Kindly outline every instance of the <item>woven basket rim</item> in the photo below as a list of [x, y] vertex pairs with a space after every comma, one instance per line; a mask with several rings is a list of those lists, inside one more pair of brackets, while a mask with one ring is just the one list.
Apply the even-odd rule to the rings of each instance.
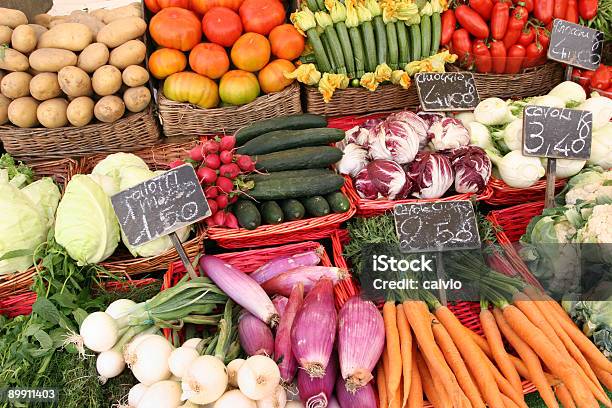
[[516, 74], [506, 74], [484, 73], [480, 73], [467, 70], [464, 69], [455, 64], [447, 64], [448, 71], [458, 72], [463, 71], [468, 72], [472, 72], [475, 76], [475, 77], [491, 79], [497, 79], [501, 81], [508, 80], [514, 80], [526, 78], [526, 77], [536, 75], [542, 75], [541, 71], [551, 70], [562, 64], [554, 61], [547, 61], [546, 63], [533, 67], [525, 68], [520, 72]]

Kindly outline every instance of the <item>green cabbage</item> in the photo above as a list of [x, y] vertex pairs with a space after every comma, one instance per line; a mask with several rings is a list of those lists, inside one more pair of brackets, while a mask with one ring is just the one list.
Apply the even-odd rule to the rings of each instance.
[[117, 182], [119, 184], [121, 170], [126, 167], [130, 166], [139, 167], [148, 170], [147, 164], [139, 157], [130, 153], [115, 153], [109, 155], [97, 164], [92, 171], [92, 174], [97, 175], [103, 175], [113, 177]]
[[116, 194], [120, 191], [119, 180], [110, 176], [99, 174], [89, 174], [88, 176], [94, 181], [103, 189], [107, 196], [111, 197]]

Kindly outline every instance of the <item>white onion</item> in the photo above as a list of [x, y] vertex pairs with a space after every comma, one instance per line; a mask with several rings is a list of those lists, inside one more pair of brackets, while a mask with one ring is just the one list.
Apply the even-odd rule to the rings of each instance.
[[229, 383], [232, 387], [237, 388], [238, 386], [237, 379], [237, 375], [238, 371], [245, 361], [244, 359], [236, 359], [232, 361], [227, 365], [227, 371]]
[[254, 400], [259, 400], [267, 397], [273, 394], [280, 381], [280, 372], [276, 363], [268, 357], [260, 355], [256, 355], [248, 358], [238, 371], [237, 381], [240, 389], [246, 396]]
[[136, 407], [146, 392], [149, 388], [146, 384], [138, 383], [131, 388], [128, 394], [128, 404], [132, 407]]
[[199, 357], [192, 362], [183, 377], [182, 385], [183, 393], [183, 398], [197, 404], [208, 404], [215, 401], [221, 397], [227, 388], [228, 382], [228, 378], [225, 366], [221, 360], [213, 356], [206, 355]]
[[197, 346], [202, 340], [201, 338], [191, 338], [183, 343], [181, 347], [192, 348], [194, 348], [194, 350]]
[[181, 347], [171, 352], [168, 363], [170, 370], [175, 377], [181, 378], [189, 366], [199, 355], [197, 351], [193, 348]]
[[107, 379], [113, 378], [117, 376], [122, 373], [125, 367], [125, 362], [122, 354], [114, 349], [110, 349], [112, 350], [105, 351], [99, 354], [96, 361], [96, 367], [102, 383], [105, 383]]
[[160, 336], [151, 336], [140, 342], [135, 349], [134, 358], [131, 362], [131, 369], [135, 377], [141, 382], [147, 385], [151, 385], [160, 381], [170, 379], [171, 373], [168, 364], [168, 360], [173, 350], [172, 345], [164, 338]]
[[138, 345], [146, 339], [153, 336], [158, 336], [154, 334], [139, 334], [134, 337], [126, 347], [124, 351], [124, 359], [129, 366], [131, 366], [135, 360], [135, 355]]
[[129, 299], [118, 299], [110, 304], [105, 311], [105, 313], [109, 314], [112, 318], [117, 319], [123, 316], [131, 310], [135, 305], [136, 307], [136, 302]]
[[239, 390], [231, 390], [226, 393], [219, 399], [214, 403], [213, 408], [257, 408], [257, 404], [252, 400], [248, 398]]
[[104, 312], [94, 312], [86, 317], [81, 325], [80, 334], [86, 347], [95, 352], [101, 352], [110, 350], [119, 339], [119, 329], [114, 319], [108, 314]]
[[289, 401], [285, 406], [285, 408], [304, 408], [304, 405], [299, 401]]
[[287, 394], [284, 388], [280, 385], [278, 385], [272, 395], [269, 396], [256, 402], [258, 408], [284, 408], [287, 403]]
[[181, 388], [179, 382], [169, 381], [163, 381], [157, 382], [149, 387], [140, 400], [136, 407], [139, 408], [178, 408], [181, 404]]

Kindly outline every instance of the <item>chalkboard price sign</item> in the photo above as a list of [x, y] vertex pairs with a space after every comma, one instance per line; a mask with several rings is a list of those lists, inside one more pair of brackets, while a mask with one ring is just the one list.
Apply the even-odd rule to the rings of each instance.
[[603, 32], [580, 25], [559, 19], [555, 19], [552, 27], [550, 44], [547, 55], [549, 59], [589, 70], [596, 70], [600, 64], [604, 38]]
[[419, 73], [415, 75], [418, 94], [422, 108], [426, 111], [451, 111], [472, 110], [477, 106], [480, 101], [473, 74], [468, 72], [453, 72], [449, 73]]
[[210, 216], [211, 212], [194, 170], [191, 165], [182, 165], [153, 178], [121, 192], [111, 197], [112, 204], [123, 232], [126, 236], [130, 245], [135, 246], [142, 245], [162, 236], [169, 234]]
[[528, 156], [568, 159], [588, 159], [590, 156], [592, 136], [592, 113], [587, 111], [528, 105], [524, 110], [523, 131], [523, 155]]
[[399, 238], [401, 251], [407, 253], [475, 249], [481, 248], [480, 239], [474, 210], [470, 201], [464, 200], [443, 202], [399, 204], [394, 207], [394, 215], [396, 230]]

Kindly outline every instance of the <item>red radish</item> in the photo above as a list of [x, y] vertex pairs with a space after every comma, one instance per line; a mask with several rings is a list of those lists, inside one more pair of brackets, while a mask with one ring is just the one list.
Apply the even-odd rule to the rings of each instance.
[[219, 209], [223, 209], [227, 207], [228, 203], [228, 196], [226, 195], [220, 195], [215, 198], [215, 200], [217, 205]]
[[220, 159], [222, 163], [227, 164], [232, 163], [234, 156], [232, 152], [224, 150], [225, 151], [221, 151], [220, 155]]
[[219, 171], [221, 176], [227, 177], [231, 179], [235, 179], [240, 173], [240, 169], [238, 165], [234, 163], [230, 163], [228, 164], [224, 164], [220, 167]]
[[204, 157], [204, 145], [199, 143], [190, 150], [189, 155], [192, 160], [199, 162], [203, 161]]
[[217, 174], [216, 171], [210, 168], [206, 167], [200, 167], [197, 171], [197, 176], [201, 183], [207, 184], [211, 184], [215, 182], [217, 178]]
[[235, 203], [238, 199], [239, 198], [238, 195], [230, 195], [229, 202], [229, 204], [231, 204]]
[[235, 136], [231, 135], [228, 136], [223, 136], [225, 137], [221, 138], [220, 145], [220, 149], [223, 151], [231, 151], [235, 146], [236, 140]]
[[253, 161], [250, 156], [246, 155], [239, 155], [236, 162], [240, 169], [245, 172], [250, 172], [255, 170], [255, 165]]
[[186, 163], [182, 160], [178, 159], [170, 163], [169, 164], [168, 166], [172, 169], [180, 166], [185, 164]]
[[222, 226], [225, 222], [226, 213], [223, 211], [218, 211], [213, 217], [215, 224]]
[[239, 225], [237, 219], [234, 214], [233, 214], [229, 212], [227, 214], [226, 212], [225, 226], [226, 226], [233, 229], [238, 229], [239, 227]]
[[214, 220], [214, 215], [211, 216], [205, 219], [205, 222], [208, 227], [213, 227], [217, 225]]
[[204, 144], [204, 149], [207, 154], [213, 154], [218, 152], [219, 150], [219, 143], [212, 139], [208, 139]]
[[218, 195], [218, 188], [215, 186], [208, 186], [205, 191], [205, 195], [208, 199], [212, 199], [217, 197]]
[[215, 154], [209, 154], [205, 157], [204, 162], [204, 164], [208, 167], [214, 170], [216, 170], [220, 168], [221, 162], [219, 155]]
[[207, 201], [211, 210], [211, 215], [213, 215], [219, 210], [218, 205], [215, 199], [208, 199]]
[[216, 182], [216, 186], [219, 187], [222, 192], [226, 193], [230, 193], [233, 189], [233, 182], [229, 179], [226, 177], [221, 176], [217, 178]]

